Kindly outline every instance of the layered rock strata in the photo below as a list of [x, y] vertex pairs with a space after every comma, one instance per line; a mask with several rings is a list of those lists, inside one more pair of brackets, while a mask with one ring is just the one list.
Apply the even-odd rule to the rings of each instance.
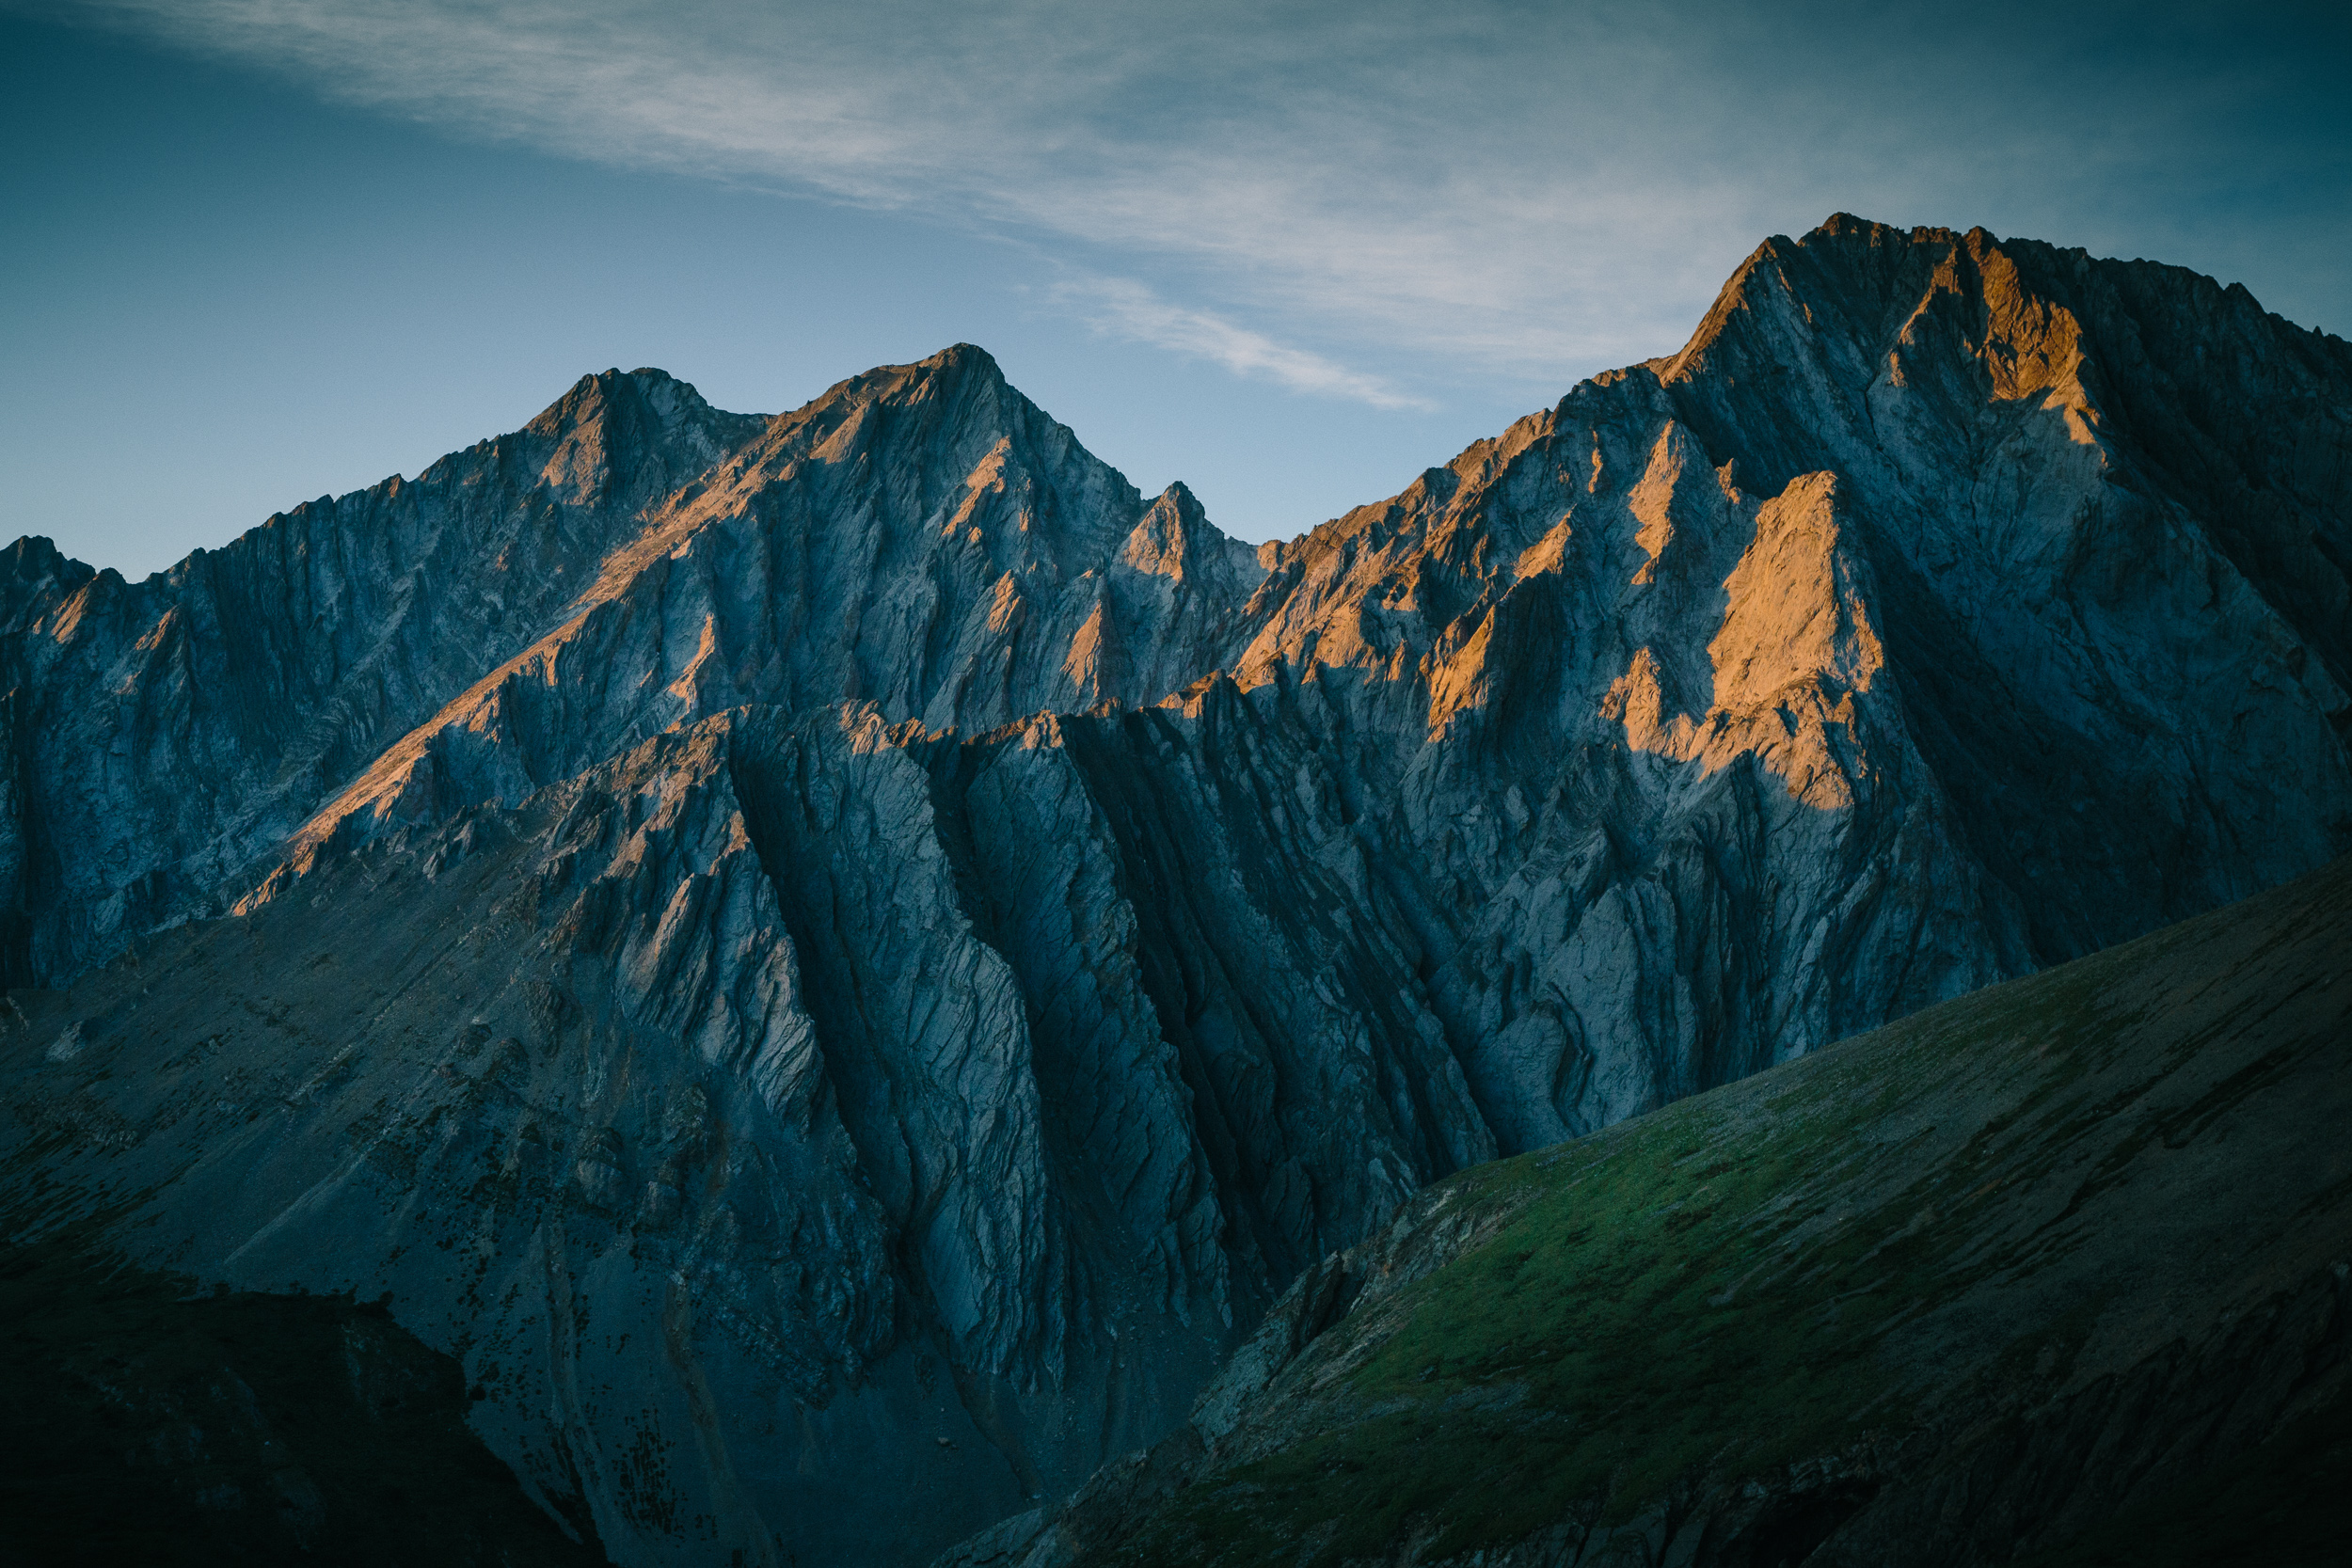
[[392, 1294], [402, 1323], [467, 1359], [493, 1446], [621, 1560], [912, 1560], [1158, 1434], [1301, 1268], [1374, 1232], [1436, 1177], [1602, 1127], [1978, 987], [2090, 951], [2301, 872], [2352, 845], [2352, 351], [2189, 273], [1945, 230], [1896, 231], [1843, 218], [1751, 257], [1681, 355], [1596, 379], [1386, 501], [1255, 552], [1219, 535], [1182, 486], [1147, 499], [964, 347], [857, 378], [773, 420], [722, 414], [659, 372], [591, 377], [529, 428], [362, 495], [312, 504], [137, 585], [20, 541], [0, 587], [8, 776], [0, 782], [0, 886], [8, 890], [8, 1170], [19, 1212], [134, 1198], [139, 1248], [202, 1277]]
[[1563, 1148], [1486, 1166], [1420, 1194], [1386, 1232], [1306, 1270], [1169, 1437], [1105, 1467], [1066, 1505], [1012, 1518], [941, 1558], [936, 1568], [1388, 1563], [1470, 1568], [1915, 1564], [2182, 1562], [2328, 1560], [2352, 1510], [2340, 1481], [2352, 1409], [2352, 1213], [2338, 1131], [2352, 1099], [2352, 990], [2339, 975], [2352, 935], [2352, 857], [2287, 886], [2052, 972], [1999, 986]]

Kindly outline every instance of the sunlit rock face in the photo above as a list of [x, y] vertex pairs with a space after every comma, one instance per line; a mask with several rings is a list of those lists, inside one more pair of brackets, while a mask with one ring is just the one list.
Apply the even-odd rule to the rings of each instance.
[[644, 510], [760, 431], [762, 420], [711, 410], [684, 384], [651, 371], [586, 378], [523, 430], [444, 458], [411, 480], [306, 504], [137, 584], [61, 558], [43, 539], [19, 540], [0, 566], [0, 657], [7, 659], [9, 775], [0, 866], [11, 929], [4, 961], [10, 985], [57, 983], [171, 920], [220, 911], [243, 882], [281, 857], [290, 831], [452, 696], [558, 626], [605, 558], [639, 536]]
[[2352, 350], [2178, 269], [1843, 218], [1751, 257], [1681, 354], [1596, 379], [1385, 501], [1257, 551], [1222, 537], [1182, 486], [1145, 499], [965, 347], [859, 377], [773, 420], [720, 413], [659, 372], [590, 377], [528, 428], [366, 493], [312, 504], [137, 585], [20, 541], [0, 567], [8, 736], [0, 864], [18, 1018], [2, 1019], [12, 1203], [113, 1204], [123, 1245], [208, 1278], [377, 1294], [482, 1385], [475, 1423], [548, 1505], [623, 1562], [912, 1562], [1159, 1434], [1298, 1270], [1370, 1233], [1433, 1176], [1591, 1130], [1908, 1012], [2271, 885], [2352, 846]]

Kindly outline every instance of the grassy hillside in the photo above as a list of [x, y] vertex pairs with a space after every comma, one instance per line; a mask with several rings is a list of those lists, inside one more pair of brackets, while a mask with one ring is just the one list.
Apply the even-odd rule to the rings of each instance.
[[1031, 1561], [1286, 1563], [1489, 1561], [1957, 1564], [2037, 1557], [2048, 1565], [2203, 1560], [2316, 1561], [2308, 1544], [2346, 1539], [2352, 1242], [2352, 863], [2341, 863], [2286, 888], [2045, 974], [1990, 990], [1575, 1144], [1474, 1170], [1425, 1196], [1392, 1233], [1345, 1259], [1353, 1306], [1240, 1413], [1179, 1433], [1149, 1465], [1100, 1481], [1035, 1546]]

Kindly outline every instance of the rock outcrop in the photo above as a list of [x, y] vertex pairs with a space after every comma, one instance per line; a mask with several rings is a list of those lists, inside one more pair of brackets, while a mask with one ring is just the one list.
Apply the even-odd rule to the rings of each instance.
[[2290, 885], [2054, 971], [1997, 987], [1565, 1147], [1488, 1165], [1420, 1194], [1387, 1231], [1305, 1272], [1169, 1437], [1104, 1468], [1064, 1506], [1015, 1517], [941, 1558], [938, 1568], [1386, 1563], [1520, 1568], [2016, 1562], [2328, 1560], [2352, 1511], [2340, 1477], [2352, 1414], [2352, 1212], [2337, 1131], [2352, 1101], [2352, 993], [2340, 966], [2352, 939], [2352, 857]]
[[66, 979], [171, 921], [222, 911], [247, 880], [281, 857], [289, 834], [397, 739], [482, 674], [550, 631], [607, 555], [637, 538], [643, 512], [760, 431], [763, 420], [712, 410], [689, 388], [656, 371], [587, 377], [523, 430], [441, 459], [410, 482], [396, 477], [366, 492], [309, 503], [137, 584], [64, 559], [43, 539], [20, 539], [0, 569], [0, 641], [10, 770], [0, 826], [0, 895], [7, 903], [6, 982], [14, 987]]
[[128, 1204], [122, 1245], [210, 1280], [392, 1294], [395, 1315], [485, 1386], [474, 1423], [559, 1515], [586, 1519], [617, 1560], [913, 1561], [1159, 1435], [1302, 1270], [1379, 1230], [1433, 1179], [1606, 1126], [1981, 986], [2083, 954], [2302, 872], [2352, 846], [2352, 350], [2180, 270], [1843, 218], [1757, 250], [1681, 355], [1596, 379], [1386, 501], [1255, 552], [1219, 535], [1182, 486], [1147, 499], [964, 347], [856, 378], [772, 420], [720, 413], [659, 372], [591, 377], [529, 428], [362, 495], [313, 504], [137, 585], [20, 541], [0, 584], [8, 768], [0, 805], [11, 1015], [0, 1043], [11, 1212]]

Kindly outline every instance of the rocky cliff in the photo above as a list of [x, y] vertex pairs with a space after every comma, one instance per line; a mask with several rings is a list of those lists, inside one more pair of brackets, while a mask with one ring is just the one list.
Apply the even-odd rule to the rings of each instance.
[[20, 541], [0, 591], [8, 740], [0, 815], [11, 1008], [0, 1052], [9, 1200], [21, 1216], [129, 1204], [124, 1245], [206, 1279], [377, 1294], [487, 1390], [474, 1423], [557, 1513], [586, 1520], [618, 1560], [910, 1561], [1156, 1437], [1302, 1268], [1376, 1231], [1434, 1178], [1600, 1128], [1983, 985], [2082, 954], [2302, 872], [2352, 845], [2352, 350], [2184, 271], [1845, 217], [1752, 256], [1681, 355], [1597, 378], [1384, 502], [1255, 552], [1219, 535], [1182, 486], [1147, 499], [964, 347], [856, 378], [772, 420], [720, 413], [659, 372], [590, 377], [526, 429], [360, 495], [314, 503], [137, 585]]
[[1482, 1167], [1420, 1194], [1387, 1231], [1305, 1272], [1170, 1437], [1105, 1468], [1066, 1506], [1011, 1519], [942, 1559], [938, 1568], [1072, 1568], [1077, 1564], [1450, 1564], [1488, 1568], [1888, 1564], [2335, 1562], [2352, 1511], [2341, 1472], [2352, 1428], [2352, 1195], [2339, 1129], [2352, 1102], [2351, 859], [2275, 891], [2044, 974], [1996, 987], [1567, 1146]]

